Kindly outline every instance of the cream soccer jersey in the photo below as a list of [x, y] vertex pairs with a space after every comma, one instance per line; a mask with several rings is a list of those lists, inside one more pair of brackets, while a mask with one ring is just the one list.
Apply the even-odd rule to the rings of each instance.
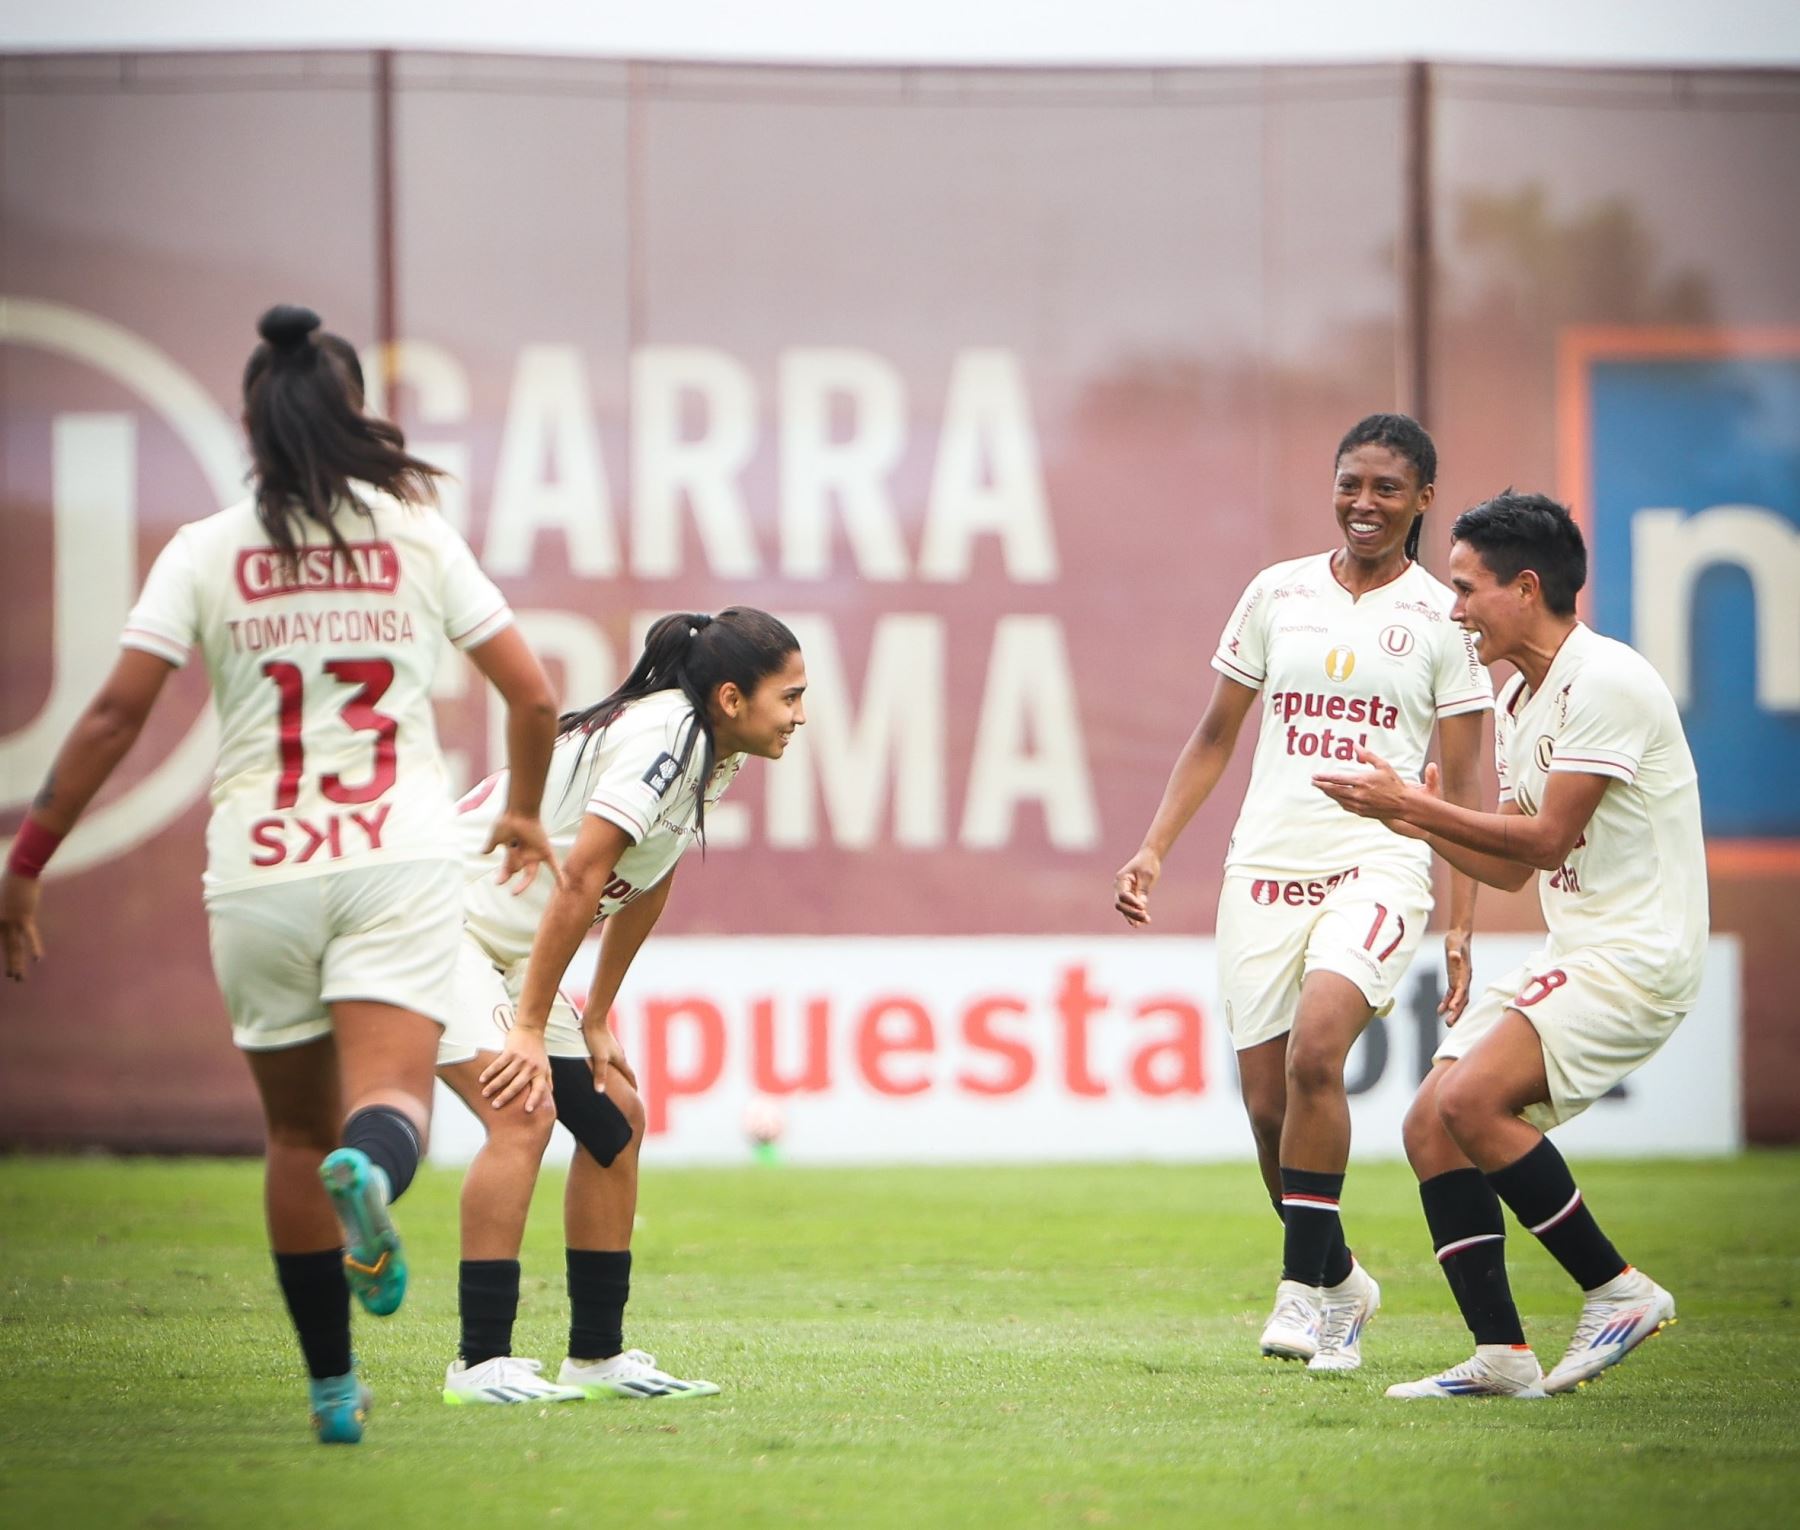
[[[689, 700], [679, 690], [666, 690], [632, 701], [597, 734], [570, 733], [558, 739], [547, 778], [541, 816], [560, 861], [571, 851], [585, 817], [592, 814], [620, 827], [633, 842], [616, 863], [595, 912], [597, 921], [662, 881], [697, 838], [697, 806], [705, 751]], [[508, 773], [503, 771], [476, 785], [459, 804], [458, 837], [465, 870], [465, 925], [497, 962], [508, 963], [526, 958], [552, 893], [552, 879], [541, 873], [522, 894], [494, 881], [502, 852], [482, 853], [494, 822], [506, 800]], [[708, 806], [721, 797], [746, 757], [739, 752], [716, 763], [705, 789]]]
[[1454, 594], [1415, 563], [1387, 584], [1356, 598], [1336, 579], [1328, 553], [1267, 568], [1251, 582], [1232, 615], [1211, 663], [1221, 674], [1263, 694], [1262, 720], [1248, 788], [1224, 863], [1229, 871], [1288, 876], [1375, 863], [1428, 875], [1430, 852], [1424, 842], [1396, 836], [1381, 823], [1346, 813], [1311, 783], [1315, 771], [1354, 762], [1358, 744], [1384, 758], [1405, 780], [1419, 780], [1436, 718], [1492, 708], [1493, 685], [1469, 638], [1449, 617]]
[[512, 612], [460, 537], [435, 511], [407, 506], [365, 485], [356, 487], [374, 520], [344, 504], [335, 516], [349, 556], [333, 547], [324, 527], [307, 522], [297, 562], [287, 566], [268, 541], [250, 500], [182, 527], [157, 558], [120, 641], [180, 666], [196, 644], [206, 660], [221, 731], [208, 834], [206, 889], [215, 893], [374, 863], [446, 857], [453, 807], [428, 693], [445, 639], [467, 650], [510, 624]]
[[1596, 950], [1645, 991], [1673, 1008], [1687, 1009], [1699, 991], [1709, 924], [1707, 872], [1696, 771], [1673, 697], [1650, 663], [1633, 649], [1577, 623], [1563, 643], [1536, 693], [1517, 675], [1504, 687], [1496, 717], [1496, 752], [1501, 802], [1512, 801], [1526, 815], [1538, 812], [1550, 773], [1598, 774], [1612, 779], [1565, 865], [1538, 878], [1551, 955]]

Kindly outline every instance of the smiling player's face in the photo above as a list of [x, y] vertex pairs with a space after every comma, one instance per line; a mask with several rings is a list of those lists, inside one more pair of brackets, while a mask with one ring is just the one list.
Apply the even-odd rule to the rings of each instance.
[[721, 685], [714, 701], [714, 735], [719, 755], [738, 752], [776, 760], [784, 754], [794, 730], [805, 723], [803, 698], [807, 683], [803, 657], [797, 649], [789, 653], [780, 669], [764, 677], [747, 697], [735, 684]]
[[1413, 521], [1431, 502], [1433, 486], [1419, 484], [1417, 466], [1391, 448], [1368, 442], [1345, 453], [1337, 462], [1333, 490], [1334, 512], [1345, 539], [1345, 547], [1359, 562], [1378, 565], [1400, 556]]
[[1474, 637], [1477, 656], [1485, 666], [1509, 657], [1519, 638], [1525, 613], [1525, 600], [1519, 580], [1503, 586], [1499, 583], [1478, 552], [1466, 542], [1453, 542], [1448, 561], [1449, 582], [1456, 597], [1450, 617]]

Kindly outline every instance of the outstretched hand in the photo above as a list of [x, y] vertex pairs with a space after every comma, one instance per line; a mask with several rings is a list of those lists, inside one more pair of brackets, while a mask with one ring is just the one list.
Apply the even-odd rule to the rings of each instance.
[[1421, 791], [1431, 796], [1439, 796], [1437, 766], [1427, 765], [1423, 786], [1413, 786], [1404, 781], [1384, 759], [1360, 745], [1356, 750], [1357, 761], [1370, 768], [1363, 772], [1328, 771], [1313, 774], [1313, 784], [1347, 811], [1384, 822], [1395, 832], [1408, 837], [1424, 837], [1408, 823], [1405, 816], [1415, 794]]

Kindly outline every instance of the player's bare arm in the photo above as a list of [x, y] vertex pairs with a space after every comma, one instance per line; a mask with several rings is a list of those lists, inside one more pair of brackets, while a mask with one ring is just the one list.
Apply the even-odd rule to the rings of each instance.
[[[115, 662], [113, 670], [67, 736], [20, 832], [23, 838], [29, 824], [53, 846], [73, 828], [81, 813], [135, 743], [173, 667], [163, 659], [136, 649], [123, 649]], [[45, 952], [36, 919], [40, 889], [39, 878], [9, 869], [0, 888], [0, 935], [8, 978], [22, 982], [29, 962], [41, 959]]]
[[555, 698], [539, 662], [516, 627], [511, 624], [468, 652], [472, 663], [499, 692], [507, 705], [508, 802], [496, 820], [486, 852], [504, 846], [505, 858], [497, 879], [503, 883], [519, 878], [513, 890], [520, 893], [531, 884], [543, 864], [561, 884], [561, 874], [547, 834], [539, 819], [542, 788], [555, 740], [558, 715]]
[[[1472, 974], [1472, 938], [1478, 879], [1451, 862], [1450, 889], [1450, 925], [1445, 936], [1447, 988], [1437, 1010], [1452, 1026], [1466, 1008]], [[1443, 797], [1451, 803], [1472, 810], [1479, 806], [1480, 779], [1479, 766], [1485, 720], [1491, 715], [1485, 710], [1441, 718], [1438, 727]]]
[[1485, 882], [1512, 890], [1524, 885], [1533, 872], [1561, 867], [1583, 834], [1610, 781], [1607, 776], [1555, 771], [1548, 779], [1543, 802], [1537, 814], [1524, 814], [1508, 803], [1497, 813], [1478, 812], [1449, 802], [1431, 792], [1405, 782], [1380, 757], [1359, 748], [1358, 760], [1370, 768], [1366, 773], [1319, 773], [1314, 782], [1348, 811], [1422, 831], [1446, 859]]
[[563, 869], [563, 876], [546, 909], [536, 933], [513, 1026], [498, 1057], [482, 1074], [483, 1093], [499, 1108], [523, 1091], [526, 1095], [526, 1111], [532, 1112], [550, 1096], [551, 1079], [544, 1037], [559, 981], [594, 922], [596, 908], [618, 861], [632, 843], [621, 827], [591, 813], [586, 815]]
[[605, 1092], [607, 1068], [616, 1068], [635, 1089], [638, 1081], [608, 1020], [626, 973], [665, 908], [675, 874], [672, 869], [660, 882], [607, 917], [602, 926], [600, 948], [582, 1019], [583, 1035], [592, 1058], [596, 1092]]
[[1140, 848], [1115, 875], [1115, 907], [1134, 928], [1149, 925], [1148, 893], [1160, 875], [1162, 859], [1210, 794], [1229, 763], [1244, 720], [1257, 691], [1221, 675], [1200, 722], [1178, 757], [1158, 807]]

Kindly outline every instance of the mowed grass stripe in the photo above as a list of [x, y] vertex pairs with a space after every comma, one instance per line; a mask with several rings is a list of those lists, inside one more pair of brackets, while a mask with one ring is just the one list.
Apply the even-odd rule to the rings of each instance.
[[[675, 1372], [719, 1381], [720, 1398], [509, 1409], [448, 1409], [438, 1395], [455, 1344], [456, 1174], [427, 1170], [399, 1209], [416, 1276], [405, 1310], [389, 1322], [358, 1319], [356, 1344], [378, 1401], [363, 1447], [325, 1451], [310, 1442], [299, 1363], [262, 1242], [259, 1165], [237, 1161], [0, 1160], [1, 1521], [78, 1526], [554, 1525], [614, 1515], [653, 1525], [1285, 1525], [1322, 1513], [1400, 1525], [1683, 1525], [1705, 1514], [1783, 1522], [1800, 1490], [1800, 1218], [1800, 1153], [1717, 1161], [1576, 1165], [1586, 1194], [1621, 1247], [1677, 1294], [1683, 1322], [1582, 1396], [1533, 1404], [1390, 1404], [1381, 1389], [1466, 1356], [1468, 1343], [1431, 1258], [1411, 1179], [1400, 1165], [1355, 1166], [1345, 1199], [1352, 1244], [1385, 1287], [1360, 1374], [1326, 1378], [1258, 1358], [1255, 1343], [1274, 1286], [1280, 1232], [1249, 1166], [647, 1172], [627, 1336]], [[559, 1177], [545, 1175], [528, 1237], [517, 1351], [556, 1365], [564, 1349]], [[1513, 1236], [1514, 1286], [1542, 1360], [1553, 1363], [1576, 1317], [1573, 1290], [1532, 1239]]]

